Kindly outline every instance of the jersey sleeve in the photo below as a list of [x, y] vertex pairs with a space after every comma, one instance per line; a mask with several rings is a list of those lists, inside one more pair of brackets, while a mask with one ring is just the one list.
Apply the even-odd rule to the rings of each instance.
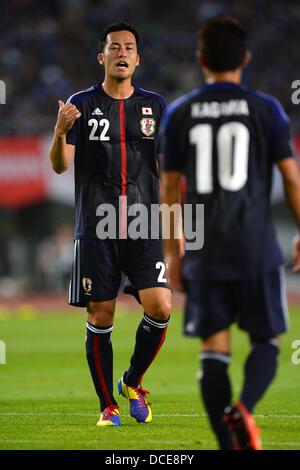
[[157, 145], [157, 154], [161, 154], [163, 151], [163, 141], [162, 136], [161, 129], [163, 122], [163, 117], [167, 107], [167, 103], [163, 97], [161, 95], [160, 97], [160, 101], [161, 115], [159, 127], [159, 131]]
[[162, 161], [162, 169], [164, 172], [181, 171], [185, 163], [184, 158], [185, 153], [184, 150], [184, 141], [182, 125], [183, 125], [183, 121], [179, 115], [179, 110], [171, 105], [165, 111], [161, 128], [162, 152], [163, 156]]
[[[77, 141], [78, 132], [79, 126], [79, 119], [76, 119], [71, 129], [67, 132], [66, 137], [66, 143], [69, 144], [76, 145]], [[66, 102], [66, 104], [73, 103], [78, 109], [79, 107], [77, 100], [75, 103], [75, 98], [71, 96]]]
[[283, 159], [288, 158], [293, 156], [293, 152], [291, 143], [290, 126], [290, 121], [282, 106], [279, 101], [274, 100], [273, 105], [273, 123], [271, 135], [271, 157], [273, 161], [277, 161]]

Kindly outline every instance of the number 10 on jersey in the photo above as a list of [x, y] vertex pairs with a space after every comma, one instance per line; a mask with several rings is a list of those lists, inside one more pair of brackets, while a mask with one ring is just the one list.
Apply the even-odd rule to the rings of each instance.
[[[217, 131], [216, 138], [217, 174], [219, 183], [222, 189], [230, 191], [238, 191], [246, 184], [248, 176], [249, 142], [250, 138], [248, 129], [243, 123], [237, 122], [229, 122], [220, 126]], [[213, 192], [213, 127], [209, 124], [196, 124], [190, 131], [189, 135], [190, 139], [190, 143], [196, 145], [195, 159], [196, 157], [196, 166], [195, 171], [197, 192], [201, 194]]]

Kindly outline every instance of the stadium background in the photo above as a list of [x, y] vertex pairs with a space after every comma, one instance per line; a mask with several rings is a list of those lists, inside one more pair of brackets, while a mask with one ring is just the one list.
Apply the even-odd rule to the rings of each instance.
[[[19, 326], [15, 322], [5, 329], [4, 321], [14, 318], [29, 319], [41, 311], [68, 310], [66, 303], [66, 291], [73, 254], [73, 169], [58, 177], [49, 167], [47, 153], [58, 107], [58, 99], [66, 100], [68, 96], [102, 79], [102, 71], [96, 60], [99, 33], [111, 22], [125, 20], [136, 26], [141, 34], [140, 52], [142, 60], [135, 77], [135, 83], [165, 96], [168, 102], [202, 83], [203, 79], [195, 61], [195, 32], [198, 24], [217, 13], [236, 15], [248, 30], [252, 60], [244, 75], [244, 83], [275, 96], [281, 101], [290, 117], [295, 151], [298, 159], [300, 155], [300, 130], [299, 109], [291, 100], [293, 80], [300, 79], [299, 39], [300, 5], [298, 1], [260, 0], [246, 1], [142, 0], [137, 1], [121, 0], [0, 0], [0, 79], [6, 83], [6, 103], [0, 105], [0, 339]], [[273, 190], [274, 215], [288, 270], [290, 266], [290, 246], [296, 227], [283, 200], [282, 188], [277, 174]], [[289, 298], [293, 305], [299, 302], [299, 276], [288, 273]], [[27, 330], [36, 333], [32, 340], [41, 334], [35, 323]], [[29, 342], [23, 344], [22, 353], [30, 350]]]

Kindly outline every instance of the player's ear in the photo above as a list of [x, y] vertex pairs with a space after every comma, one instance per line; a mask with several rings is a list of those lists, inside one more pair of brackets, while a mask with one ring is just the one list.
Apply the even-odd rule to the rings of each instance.
[[245, 54], [244, 60], [242, 66], [244, 67], [248, 65], [251, 60], [252, 56], [251, 57], [251, 53], [248, 49]]
[[100, 64], [100, 65], [104, 65], [104, 54], [101, 52], [100, 52], [97, 57], [97, 59]]
[[137, 54], [136, 65], [137, 66], [139, 66], [140, 62], [140, 58], [139, 54]]
[[202, 68], [206, 67], [204, 56], [201, 50], [197, 50], [196, 53], [196, 57], [198, 65]]

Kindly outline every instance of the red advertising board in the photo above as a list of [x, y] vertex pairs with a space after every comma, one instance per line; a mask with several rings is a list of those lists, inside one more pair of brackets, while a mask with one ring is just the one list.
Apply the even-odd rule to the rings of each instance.
[[0, 138], [0, 207], [11, 208], [9, 209], [17, 208], [40, 201], [46, 198], [46, 184], [43, 157], [42, 138], [38, 137], [34, 138]]

